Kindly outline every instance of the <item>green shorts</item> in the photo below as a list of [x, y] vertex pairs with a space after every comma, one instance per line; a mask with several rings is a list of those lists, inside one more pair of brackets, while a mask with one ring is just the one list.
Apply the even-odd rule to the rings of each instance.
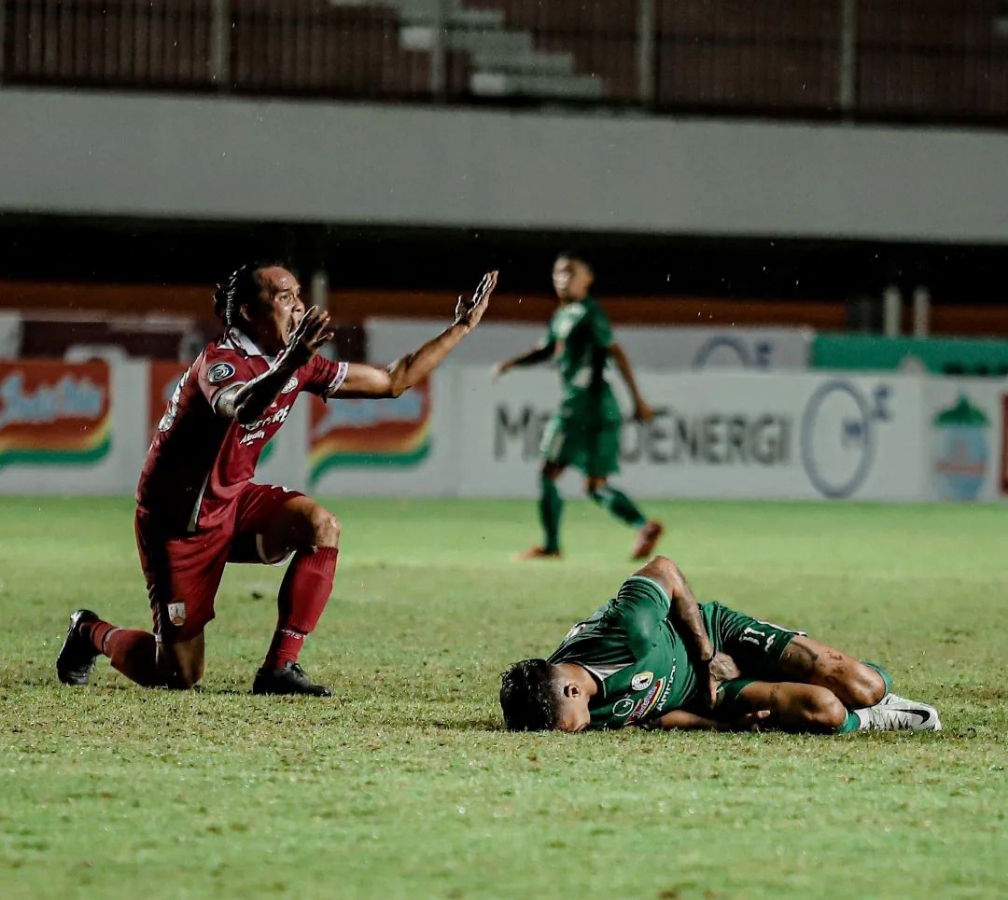
[[541, 454], [547, 463], [563, 467], [572, 466], [579, 469], [588, 477], [605, 478], [619, 471], [620, 421], [587, 422], [583, 420], [556, 415], [546, 424], [541, 447]]
[[742, 677], [723, 684], [719, 690], [719, 709], [727, 709], [733, 705], [742, 689], [754, 681], [761, 680], [773, 681], [778, 680], [779, 661], [785, 649], [796, 636], [805, 634], [804, 632], [786, 629], [774, 624], [759, 620], [733, 610], [718, 603], [701, 605], [701, 611], [708, 634], [716, 650], [730, 655], [739, 667]]

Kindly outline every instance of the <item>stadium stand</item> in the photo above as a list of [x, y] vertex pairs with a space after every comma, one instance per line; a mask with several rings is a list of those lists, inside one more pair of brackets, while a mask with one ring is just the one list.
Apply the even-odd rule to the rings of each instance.
[[740, 0], [419, 0], [164, 0], [152, 4], [126, 0], [1, 0], [3, 28], [2, 82], [12, 84], [37, 84], [400, 100], [592, 102], [638, 104], [666, 111], [996, 123], [1008, 114], [1008, 5], [1002, 0], [892, 0], [882, 3], [859, 0], [821, 4], [768, 0], [756, 5]]

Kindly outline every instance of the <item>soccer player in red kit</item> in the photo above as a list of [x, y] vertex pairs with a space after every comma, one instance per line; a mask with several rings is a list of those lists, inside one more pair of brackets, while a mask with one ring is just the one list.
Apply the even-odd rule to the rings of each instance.
[[226, 329], [223, 337], [207, 346], [179, 381], [149, 450], [136, 493], [135, 533], [153, 614], [153, 633], [116, 627], [88, 610], [76, 610], [55, 665], [63, 684], [86, 685], [98, 654], [108, 656], [113, 667], [141, 686], [194, 687], [204, 673], [204, 628], [214, 617], [214, 600], [226, 562], [280, 563], [293, 553], [278, 595], [278, 621], [268, 653], [254, 680], [253, 693], [330, 695], [330, 689], [311, 682], [297, 662], [305, 637], [314, 630], [331, 594], [339, 548], [340, 524], [336, 517], [309, 497], [282, 487], [253, 484], [251, 478], [263, 447], [281, 427], [301, 390], [331, 398], [394, 398], [423, 380], [481, 320], [497, 281], [496, 271], [484, 276], [471, 300], [459, 299], [453, 324], [426, 344], [384, 369], [361, 363], [332, 362], [316, 354], [331, 337], [328, 314], [302, 304], [298, 280], [283, 265], [243, 265], [214, 291], [214, 309]]

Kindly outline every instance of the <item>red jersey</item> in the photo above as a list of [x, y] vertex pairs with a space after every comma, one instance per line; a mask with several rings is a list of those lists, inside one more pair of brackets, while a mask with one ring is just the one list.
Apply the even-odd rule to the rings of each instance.
[[222, 390], [248, 382], [268, 370], [274, 359], [264, 355], [251, 339], [236, 329], [230, 329], [223, 338], [206, 346], [182, 377], [170, 400], [148, 452], [136, 491], [137, 504], [151, 514], [151, 518], [170, 533], [191, 532], [214, 526], [224, 519], [232, 502], [252, 477], [263, 447], [281, 427], [301, 390], [324, 396], [334, 395], [347, 375], [348, 364], [316, 356], [292, 375], [272, 404], [258, 421], [245, 425], [215, 413], [215, 402]]

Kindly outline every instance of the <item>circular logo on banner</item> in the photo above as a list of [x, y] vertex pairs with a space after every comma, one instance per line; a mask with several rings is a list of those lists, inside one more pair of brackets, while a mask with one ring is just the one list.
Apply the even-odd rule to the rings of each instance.
[[234, 375], [235, 371], [234, 366], [225, 362], [221, 362], [211, 366], [207, 373], [207, 377], [210, 384], [216, 384], [224, 381]]
[[740, 341], [730, 337], [719, 336], [710, 339], [699, 348], [693, 360], [693, 368], [703, 368], [707, 366], [726, 368], [750, 367], [751, 362], [747, 347]]
[[862, 485], [872, 466], [875, 448], [871, 406], [862, 393], [851, 383], [843, 381], [831, 381], [820, 386], [809, 399], [801, 423], [801, 452], [803, 465], [811, 482], [820, 493], [829, 498], [843, 498], [851, 496]]

